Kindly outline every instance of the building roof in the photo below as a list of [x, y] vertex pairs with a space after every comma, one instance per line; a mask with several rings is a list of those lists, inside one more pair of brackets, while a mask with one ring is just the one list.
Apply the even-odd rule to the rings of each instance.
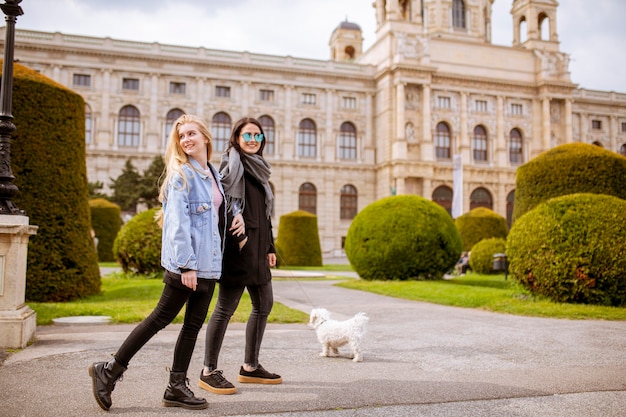
[[338, 26], [337, 29], [357, 30], [360, 31], [362, 31], [361, 30], [360, 26], [355, 23], [349, 22], [346, 17], [346, 20], [341, 22]]

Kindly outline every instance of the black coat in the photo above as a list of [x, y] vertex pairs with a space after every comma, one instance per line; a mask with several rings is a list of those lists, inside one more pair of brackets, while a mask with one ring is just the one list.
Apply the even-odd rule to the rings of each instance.
[[[244, 177], [245, 183], [245, 202], [243, 214], [248, 241], [240, 252], [237, 240], [231, 233], [227, 233], [222, 274], [220, 284], [228, 286], [255, 285], [261, 285], [271, 281], [271, 273], [268, 261], [268, 253], [276, 253], [273, 241], [271, 218], [266, 217], [265, 194], [263, 187], [256, 179], [246, 173]], [[229, 214], [228, 225], [232, 224], [232, 215]]]

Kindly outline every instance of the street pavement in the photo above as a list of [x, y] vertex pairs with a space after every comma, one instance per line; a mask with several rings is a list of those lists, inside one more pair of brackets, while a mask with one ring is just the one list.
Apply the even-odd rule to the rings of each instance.
[[[363, 348], [364, 362], [354, 363], [348, 357], [348, 348], [339, 349], [342, 356], [334, 358], [320, 357], [321, 348], [312, 329], [303, 324], [268, 324], [259, 359], [265, 368], [282, 375], [285, 382], [279, 386], [237, 383], [237, 374], [243, 358], [245, 324], [231, 323], [226, 335], [219, 365], [225, 376], [239, 388], [235, 395], [215, 395], [196, 387], [204, 352], [204, 328], [197, 343], [188, 376], [195, 394], [207, 398], [209, 408], [198, 411], [162, 407], [161, 400], [167, 382], [173, 347], [181, 325], [171, 325], [155, 336], [135, 357], [113, 393], [113, 405], [108, 414], [131, 416], [170, 416], [371, 417], [455, 416], [472, 417], [494, 416], [515, 417], [609, 417], [626, 416], [626, 322], [532, 318], [402, 300], [336, 287], [333, 281], [303, 278], [303, 273], [281, 273], [291, 279], [274, 280], [275, 301], [308, 313], [312, 307], [325, 307], [338, 319], [345, 319], [362, 310], [370, 316], [370, 324]], [[0, 367], [0, 417], [33, 416], [90, 416], [105, 415], [93, 399], [88, 367], [93, 361], [108, 360], [135, 325], [55, 325], [38, 327], [35, 342], [27, 348], [11, 354]]]

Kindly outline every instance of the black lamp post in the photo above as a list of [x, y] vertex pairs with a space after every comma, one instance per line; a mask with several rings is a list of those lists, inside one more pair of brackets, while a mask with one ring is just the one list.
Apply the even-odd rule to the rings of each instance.
[[11, 154], [10, 150], [11, 138], [11, 134], [17, 129], [13, 123], [12, 105], [13, 69], [15, 26], [16, 18], [24, 13], [19, 4], [22, 0], [6, 0], [4, 4], [0, 4], [0, 8], [6, 16], [6, 31], [4, 56], [0, 94], [0, 214], [24, 214], [11, 200], [19, 191], [17, 186], [12, 182], [15, 178], [12, 173], [10, 159]]

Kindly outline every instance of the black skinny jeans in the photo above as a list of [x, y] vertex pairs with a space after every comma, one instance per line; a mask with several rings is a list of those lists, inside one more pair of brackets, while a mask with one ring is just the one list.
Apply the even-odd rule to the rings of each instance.
[[215, 280], [209, 280], [208, 292], [197, 292], [187, 288], [183, 289], [166, 283], [157, 306], [129, 335], [120, 347], [115, 356], [116, 361], [126, 367], [134, 355], [157, 333], [171, 323], [183, 307], [187, 303], [183, 325], [180, 331], [174, 351], [174, 355], [172, 367], [172, 372], [187, 372], [199, 332], [205, 320], [215, 287]]
[[247, 288], [252, 304], [252, 310], [247, 322], [246, 329], [245, 355], [243, 362], [257, 368], [260, 348], [269, 315], [273, 306], [273, 293], [271, 281], [263, 285], [255, 286], [227, 286], [220, 284], [217, 303], [207, 326], [204, 365], [213, 370], [217, 368], [219, 354], [228, 324], [238, 305], [245, 287]]

